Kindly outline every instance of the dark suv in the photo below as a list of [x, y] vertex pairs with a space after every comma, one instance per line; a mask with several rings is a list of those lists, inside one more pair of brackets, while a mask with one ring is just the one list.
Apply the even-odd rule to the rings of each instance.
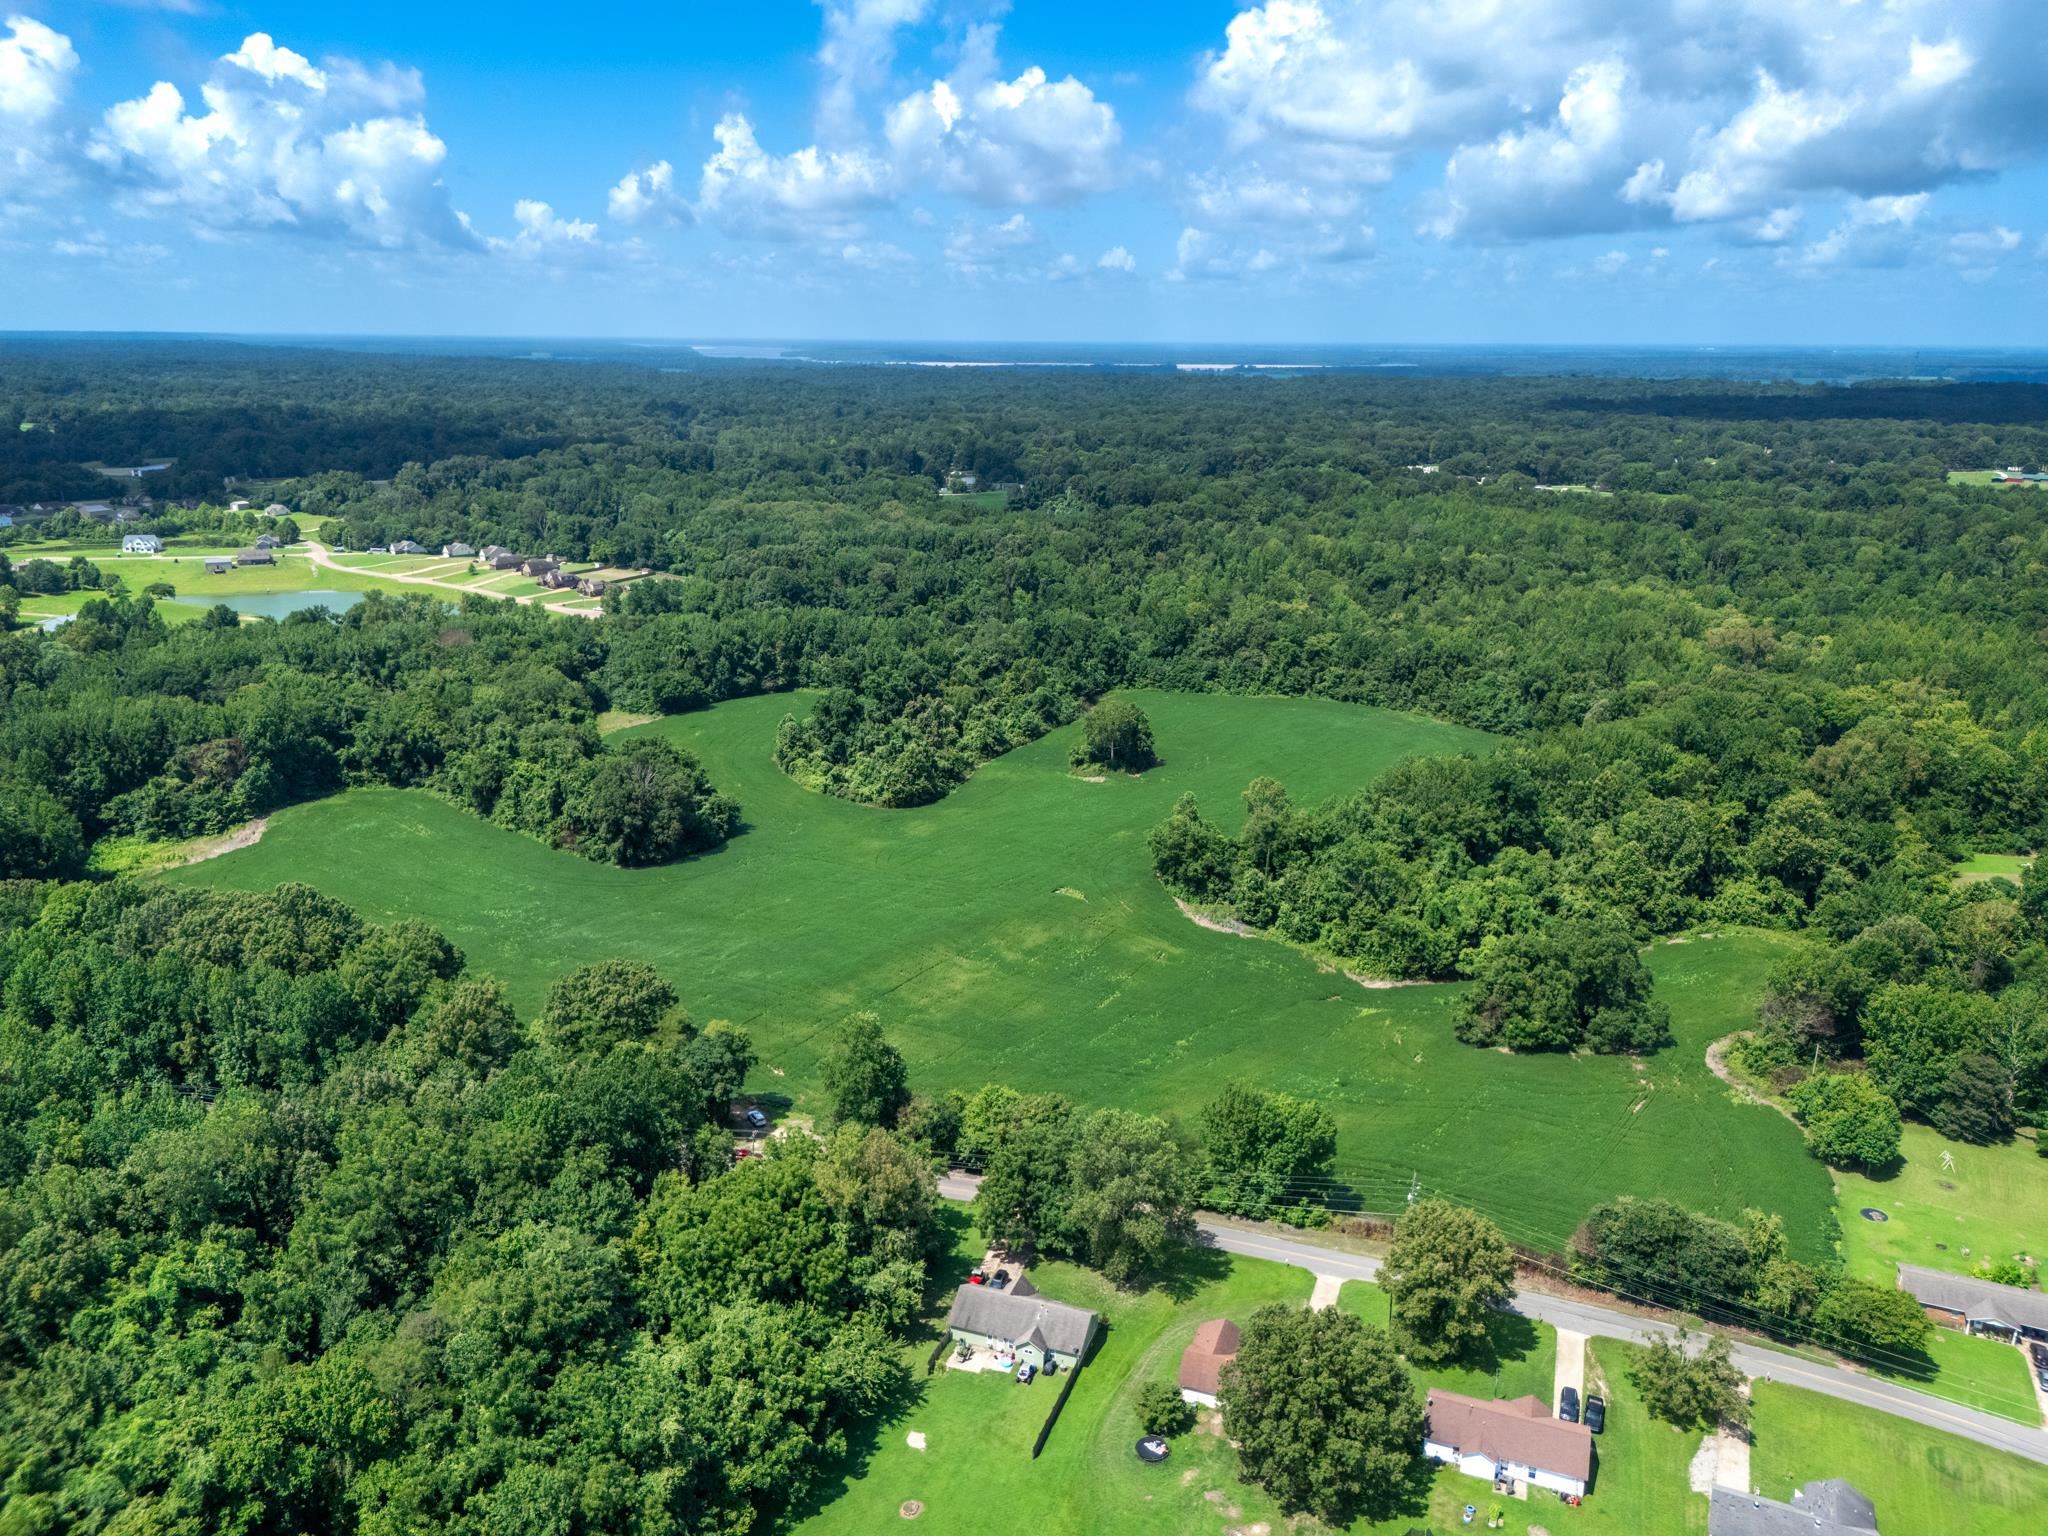
[[1600, 1434], [1604, 1431], [1605, 1408], [1604, 1399], [1597, 1394], [1588, 1396], [1585, 1400], [1583, 1423], [1592, 1434]]
[[1557, 1416], [1567, 1423], [1578, 1423], [1580, 1418], [1580, 1399], [1578, 1389], [1567, 1385], [1562, 1389]]

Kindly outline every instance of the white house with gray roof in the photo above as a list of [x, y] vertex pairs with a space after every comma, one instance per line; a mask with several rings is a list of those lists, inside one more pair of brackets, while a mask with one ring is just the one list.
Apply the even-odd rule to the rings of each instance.
[[1094, 1312], [1046, 1299], [1020, 1279], [1015, 1289], [1004, 1290], [985, 1285], [963, 1284], [958, 1290], [947, 1321], [951, 1336], [976, 1348], [1012, 1354], [1016, 1363], [1044, 1367], [1048, 1359], [1069, 1370], [1085, 1359], [1099, 1322]]

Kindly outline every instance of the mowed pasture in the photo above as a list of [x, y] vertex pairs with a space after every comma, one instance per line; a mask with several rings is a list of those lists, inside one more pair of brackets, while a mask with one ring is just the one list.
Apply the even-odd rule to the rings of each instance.
[[1831, 1187], [1788, 1120], [1737, 1099], [1703, 1065], [1707, 1043], [1752, 1021], [1755, 992], [1779, 940], [1741, 935], [1654, 949], [1649, 959], [1673, 1012], [1678, 1043], [1649, 1061], [1475, 1051], [1452, 1038], [1456, 985], [1368, 989], [1283, 944], [1204, 930], [1183, 917], [1151, 874], [1145, 835], [1185, 790], [1234, 827], [1247, 781], [1271, 773], [1305, 803], [1364, 784], [1405, 754], [1486, 749], [1486, 737], [1424, 719], [1318, 700], [1142, 693], [1165, 763], [1142, 776], [1089, 783], [1066, 771], [1072, 726], [990, 764], [941, 804], [902, 812], [863, 807], [801, 790], [771, 763], [775, 724], [803, 699], [758, 697], [640, 727], [690, 749], [743, 806], [748, 830], [720, 852], [680, 866], [632, 872], [590, 863], [487, 823], [425, 792], [362, 790], [277, 813], [261, 843], [164, 878], [254, 889], [305, 879], [380, 921], [413, 915], [433, 922], [531, 1011], [554, 976], [597, 957], [646, 960], [673, 980], [698, 1019], [728, 1018], [751, 1031], [761, 1060], [752, 1088], [810, 1106], [826, 1031], [852, 1010], [874, 1009], [907, 1056], [918, 1089], [974, 1088], [990, 1080], [1191, 1118], [1233, 1077], [1318, 1098], [1338, 1117], [1340, 1170], [1370, 1208], [1392, 1209], [1415, 1180], [1494, 1211], [1519, 1238], [1560, 1245], [1594, 1202], [1614, 1194], [1663, 1195], [1733, 1218], [1747, 1205], [1782, 1212], [1803, 1254], [1818, 1258], [1831, 1241]]

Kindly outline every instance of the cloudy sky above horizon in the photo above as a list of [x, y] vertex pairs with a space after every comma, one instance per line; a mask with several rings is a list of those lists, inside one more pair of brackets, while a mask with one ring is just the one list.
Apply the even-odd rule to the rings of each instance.
[[2048, 32], [2037, 0], [1286, 0], [1079, 5], [1053, 0], [771, 0], [760, 6], [466, 4], [238, 4], [220, 0], [0, 3], [0, 329], [120, 329], [537, 335], [1331, 341], [2048, 344]]

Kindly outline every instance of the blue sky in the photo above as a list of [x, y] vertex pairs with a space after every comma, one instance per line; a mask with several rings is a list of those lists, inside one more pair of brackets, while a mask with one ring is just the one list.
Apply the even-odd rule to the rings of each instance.
[[1281, 341], [2048, 344], [2048, 35], [2038, 0], [1095, 0], [841, 0], [550, 7], [517, 0], [359, 0], [346, 6], [211, 0], [0, 0], [0, 328], [625, 336]]

